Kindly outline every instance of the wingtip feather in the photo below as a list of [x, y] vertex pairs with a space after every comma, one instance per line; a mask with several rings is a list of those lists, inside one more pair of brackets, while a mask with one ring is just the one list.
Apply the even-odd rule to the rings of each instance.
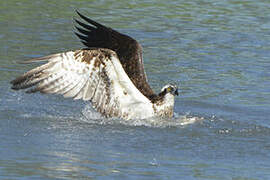
[[80, 39], [84, 41], [87, 41], [89, 39], [87, 37], [80, 34], [76, 32], [74, 32], [76, 36]]
[[76, 26], [75, 27], [77, 30], [79, 32], [86, 35], [90, 33], [92, 31], [88, 31]]
[[105, 28], [107, 27], [103, 25], [87, 17], [83, 15], [77, 10], [75, 10], [78, 15], [84, 20], [89, 23], [97, 27], [104, 28]]

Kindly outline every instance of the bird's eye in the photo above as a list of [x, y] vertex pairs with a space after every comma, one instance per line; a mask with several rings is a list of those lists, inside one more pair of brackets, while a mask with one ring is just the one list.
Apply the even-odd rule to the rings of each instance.
[[167, 89], [168, 92], [171, 92], [172, 90], [171, 86], [170, 88], [169, 86]]

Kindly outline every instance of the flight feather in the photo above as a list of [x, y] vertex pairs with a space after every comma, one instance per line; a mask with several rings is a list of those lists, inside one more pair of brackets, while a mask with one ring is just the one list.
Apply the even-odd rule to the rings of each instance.
[[150, 99], [156, 95], [151, 88], [147, 81], [146, 72], [145, 74], [142, 53], [142, 48], [140, 44], [134, 39], [111, 28], [105, 26], [83, 15], [77, 11], [77, 13], [86, 23], [80, 21], [75, 19], [76, 23], [80, 26], [75, 26], [79, 33], [75, 33], [81, 40], [83, 44], [89, 48], [94, 47], [105, 48], [110, 49], [116, 52], [123, 67], [125, 71], [131, 80], [134, 84], [140, 91], [144, 95]]
[[[116, 54], [116, 53], [108, 49], [102, 49], [98, 49], [80, 50], [51, 55], [41, 58], [31, 60], [30, 62], [41, 61], [47, 61], [47, 63], [27, 72], [11, 82], [12, 84], [12, 89], [27, 89], [27, 93], [33, 93], [38, 91], [42, 93], [53, 94], [60, 94], [66, 97], [70, 97], [76, 99], [88, 100], [92, 102], [93, 107], [99, 112], [107, 117], [118, 117], [126, 119], [144, 117], [146, 113], [148, 117], [153, 116], [153, 111], [151, 108], [151, 102], [142, 94], [138, 90], [130, 80], [122, 67]], [[140, 107], [145, 110], [143, 114], [134, 111], [134, 106]]]

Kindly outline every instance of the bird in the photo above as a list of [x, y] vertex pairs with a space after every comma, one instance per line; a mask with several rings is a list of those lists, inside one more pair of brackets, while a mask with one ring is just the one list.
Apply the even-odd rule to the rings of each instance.
[[21, 62], [26, 64], [33, 63], [44, 63], [28, 71], [11, 81], [11, 89], [16, 90], [26, 89], [25, 93], [33, 93], [38, 92], [48, 94], [59, 94], [65, 97], [69, 97], [75, 100], [80, 99], [84, 101], [90, 101], [93, 108], [106, 118], [137, 119], [145, 119], [153, 117], [172, 118], [174, 113], [175, 96], [178, 95], [178, 86], [174, 84], [167, 84], [161, 90], [161, 92], [156, 94], [149, 85], [144, 68], [142, 53], [142, 47], [136, 40], [131, 37], [99, 23], [82, 14], [76, 10], [79, 18], [74, 18], [76, 31], [75, 33], [85, 47], [81, 49], [68, 51], [28, 60]]

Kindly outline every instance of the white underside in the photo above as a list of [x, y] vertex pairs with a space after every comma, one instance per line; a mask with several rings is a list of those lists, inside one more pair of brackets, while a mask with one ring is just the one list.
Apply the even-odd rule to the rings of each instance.
[[[114, 66], [114, 68], [108, 68], [111, 69], [115, 69], [116, 71], [110, 73], [110, 77], [114, 79], [117, 79], [117, 81], [114, 81], [113, 86], [114, 91], [117, 92], [115, 95], [119, 102], [120, 108], [122, 112], [122, 118], [127, 119], [143, 119], [155, 116], [153, 106], [149, 99], [146, 98], [135, 86], [128, 77], [122, 66], [119, 61], [119, 60], [114, 57], [112, 57], [112, 66]], [[114, 77], [112, 76], [117, 75]]]

